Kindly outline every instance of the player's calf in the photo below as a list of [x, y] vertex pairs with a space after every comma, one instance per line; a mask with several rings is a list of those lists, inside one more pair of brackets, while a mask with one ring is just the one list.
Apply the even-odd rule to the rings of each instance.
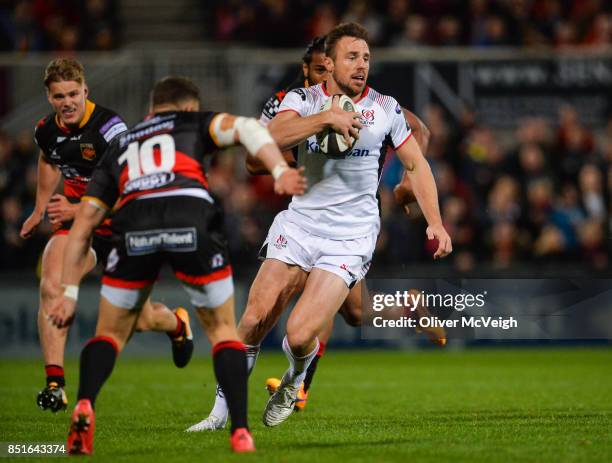
[[200, 295], [192, 293], [192, 303], [198, 307], [197, 312], [205, 332], [212, 345], [213, 365], [216, 378], [225, 398], [231, 419], [231, 432], [234, 433], [237, 429], [244, 428], [248, 430], [247, 413], [247, 358], [245, 345], [238, 339], [234, 319], [234, 308], [233, 285], [227, 285], [219, 286], [218, 282], [203, 288]]
[[[224, 429], [227, 421], [229, 412], [227, 402], [224, 394], [219, 384], [217, 384], [216, 388], [214, 405], [208, 417], [201, 421], [189, 427], [186, 431], [191, 432], [212, 431]], [[246, 349], [247, 373], [249, 377], [255, 365], [260, 349], [260, 345], [245, 345]]]
[[213, 366], [218, 383], [223, 393], [228, 407], [231, 420], [231, 432], [233, 433], [238, 429], [244, 428], [248, 430], [247, 415], [247, 372], [246, 349], [242, 342], [235, 340], [229, 340], [215, 344], [212, 351], [213, 359]]

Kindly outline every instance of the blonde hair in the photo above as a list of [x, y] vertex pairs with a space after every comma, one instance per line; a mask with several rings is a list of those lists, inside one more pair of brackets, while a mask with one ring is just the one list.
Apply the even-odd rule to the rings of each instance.
[[83, 65], [80, 62], [73, 58], [58, 58], [50, 61], [46, 68], [44, 78], [44, 84], [47, 90], [52, 82], [69, 81], [75, 81], [82, 85], [85, 81]]

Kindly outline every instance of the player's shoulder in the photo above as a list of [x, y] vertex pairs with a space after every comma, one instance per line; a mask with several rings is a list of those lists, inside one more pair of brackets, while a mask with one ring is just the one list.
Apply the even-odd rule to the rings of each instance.
[[55, 117], [55, 113], [51, 113], [38, 120], [35, 126], [34, 131], [37, 141], [53, 135], [56, 130], [58, 129], [54, 119]]
[[263, 107], [262, 111], [262, 115], [269, 120], [273, 119], [278, 112], [278, 110], [289, 89], [284, 89], [276, 92], [267, 100]]
[[114, 111], [101, 105], [96, 104], [93, 112], [91, 116], [91, 125], [92, 129], [100, 133], [100, 135], [104, 138], [106, 142], [109, 142], [115, 138], [119, 134], [127, 131], [128, 127], [122, 117]]
[[362, 98], [365, 102], [369, 103], [374, 106], [379, 106], [387, 115], [400, 114], [402, 113], [402, 109], [400, 105], [396, 99], [392, 96], [384, 94], [370, 87], [366, 87], [366, 94]]
[[180, 111], [175, 113], [176, 115], [174, 126], [184, 130], [200, 130], [202, 127], [206, 129], [211, 123], [214, 118], [221, 113], [214, 111]]
[[293, 95], [293, 97], [299, 100], [304, 103], [309, 103], [323, 99], [327, 95], [321, 83], [316, 85], [307, 87], [300, 87], [292, 89], [287, 95]]
[[34, 130], [34, 140], [41, 150], [46, 153], [55, 142], [61, 137], [66, 138], [66, 133], [61, 131], [55, 121], [55, 113], [53, 112], [40, 119], [36, 124]]

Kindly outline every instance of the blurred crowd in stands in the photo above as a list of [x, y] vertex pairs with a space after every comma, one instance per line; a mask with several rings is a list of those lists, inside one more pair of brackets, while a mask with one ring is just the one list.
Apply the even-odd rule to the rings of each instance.
[[[564, 107], [555, 125], [540, 119], [522, 119], [513, 135], [506, 140], [486, 126], [476, 122], [473, 114], [467, 111], [459, 123], [452, 122], [438, 106], [432, 106], [421, 116], [431, 131], [431, 140], [427, 154], [437, 181], [444, 222], [453, 239], [455, 251], [448, 260], [455, 270], [468, 273], [482, 267], [511, 270], [525, 263], [552, 266], [574, 265], [597, 270], [607, 270], [609, 262], [612, 179], [612, 118], [603, 134], [597, 136], [581, 123], [572, 107]], [[209, 170], [209, 179], [212, 190], [222, 198], [227, 212], [226, 223], [233, 260], [238, 274], [256, 265], [256, 255], [275, 213], [285, 207], [287, 200], [272, 194], [272, 181], [269, 176], [251, 177], [244, 171], [244, 153], [235, 152], [216, 157]], [[31, 130], [26, 130], [13, 139], [0, 133], [1, 265], [4, 269], [33, 268], [51, 231], [47, 221], [28, 242], [19, 238], [20, 225], [33, 208], [36, 189], [37, 149], [33, 143]], [[425, 239], [425, 223], [423, 219], [410, 219], [394, 201], [392, 191], [402, 172], [396, 156], [388, 156], [380, 191], [383, 225], [375, 258], [381, 268], [429, 262], [435, 245]]]
[[[301, 47], [315, 36], [325, 35], [337, 22], [354, 21], [362, 23], [370, 32], [373, 45], [389, 47], [454, 46], [578, 47], [601, 48], [612, 44], [612, 2], [605, 0], [306, 0], [210, 0], [198, 2], [185, 0], [186, 10], [201, 5], [203, 39], [231, 43], [244, 43], [273, 47]], [[121, 45], [120, 0], [0, 0], [0, 46], [2, 50], [39, 51], [111, 50]], [[180, 18], [168, 18], [169, 22], [175, 21], [180, 28]]]
[[118, 0], [0, 0], [0, 51], [53, 51], [70, 52], [78, 50], [88, 50], [107, 51], [119, 47], [120, 31]]
[[604, 47], [612, 42], [611, 2], [604, 0], [344, 0], [336, 1], [302, 0], [218, 0], [209, 21], [212, 38], [220, 41], [253, 43], [265, 46], [301, 46], [315, 36], [325, 35], [337, 22], [354, 21], [361, 23], [369, 30], [373, 46], [400, 47], [427, 46], [521, 46], [572, 47], [577, 46]]

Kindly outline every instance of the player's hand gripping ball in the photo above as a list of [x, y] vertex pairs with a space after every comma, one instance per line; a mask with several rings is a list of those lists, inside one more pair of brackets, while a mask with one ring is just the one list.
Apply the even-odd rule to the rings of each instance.
[[[316, 138], [322, 154], [332, 159], [343, 159], [349, 154], [356, 142], [356, 138], [350, 135], [348, 144], [342, 133], [337, 132], [333, 128], [329, 127], [317, 134]], [[348, 112], [356, 112], [356, 107], [353, 101], [347, 95], [335, 95], [329, 98], [321, 108], [321, 112], [331, 110], [333, 101], [335, 96], [339, 96], [338, 104], [341, 109]]]

